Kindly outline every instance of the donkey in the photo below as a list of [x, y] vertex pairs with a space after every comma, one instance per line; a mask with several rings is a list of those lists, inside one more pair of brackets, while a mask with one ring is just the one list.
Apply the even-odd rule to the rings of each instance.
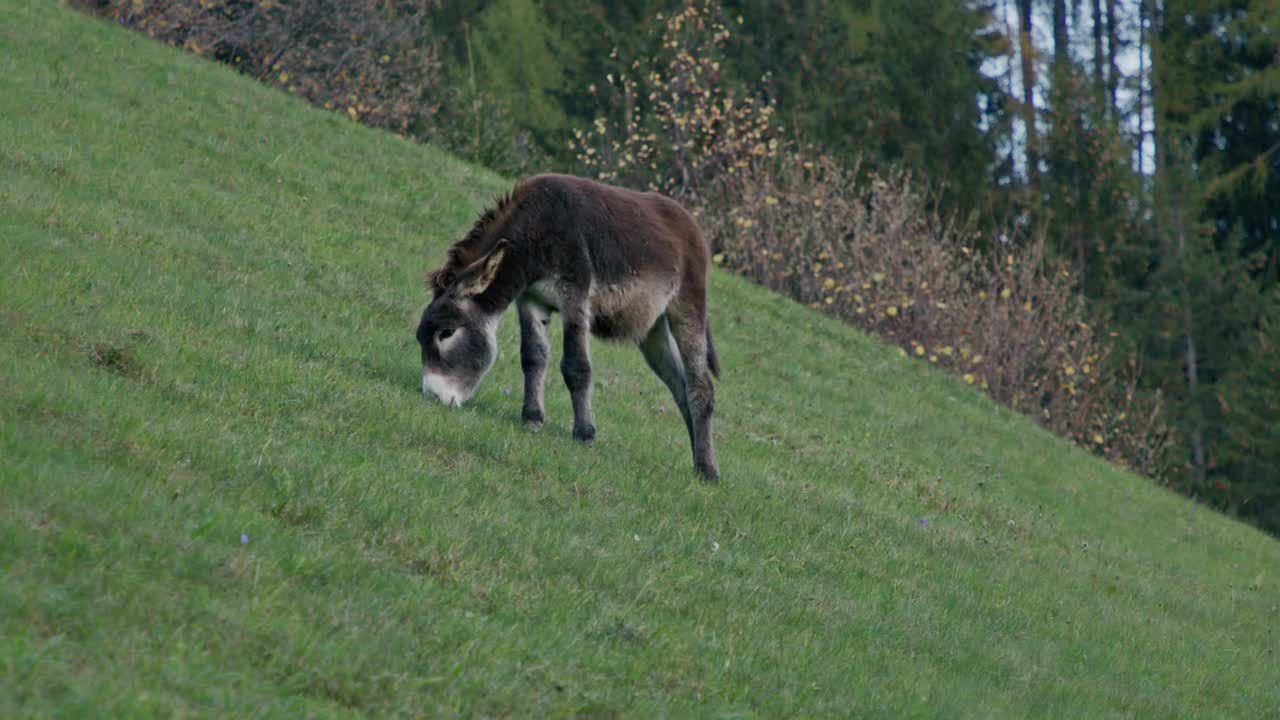
[[657, 193], [641, 193], [578, 177], [543, 174], [520, 182], [479, 218], [466, 236], [449, 248], [445, 265], [426, 276], [434, 297], [421, 316], [416, 335], [421, 348], [424, 396], [433, 396], [451, 407], [467, 402], [497, 357], [496, 329], [502, 312], [514, 301], [519, 316], [524, 384], [522, 422], [533, 431], [544, 423], [543, 388], [549, 352], [546, 326], [553, 311], [562, 315], [563, 351], [560, 368], [573, 403], [573, 438], [590, 445], [596, 434], [591, 405], [592, 385], [588, 333], [607, 340], [636, 342], [649, 366], [668, 387], [684, 419], [690, 439], [695, 469], [709, 482], [719, 477], [710, 428], [715, 394], [709, 373], [719, 379], [720, 367], [711, 339], [705, 299], [709, 249], [691, 216], [675, 201]]

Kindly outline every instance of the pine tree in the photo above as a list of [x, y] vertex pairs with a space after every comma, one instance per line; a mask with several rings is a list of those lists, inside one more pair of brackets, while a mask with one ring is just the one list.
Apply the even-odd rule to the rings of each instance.
[[1185, 488], [1261, 522], [1276, 523], [1280, 476], [1278, 425], [1280, 418], [1275, 392], [1276, 353], [1267, 334], [1276, 328], [1276, 258], [1280, 243], [1280, 157], [1280, 85], [1280, 58], [1274, 29], [1280, 14], [1274, 2], [1167, 0], [1156, 18], [1153, 49], [1158, 153], [1157, 206], [1161, 236], [1161, 270], [1151, 283], [1169, 317], [1161, 331], [1151, 336], [1150, 353], [1162, 365], [1167, 387], [1178, 390], [1177, 419], [1187, 444], [1188, 472], [1182, 479]]
[[566, 66], [576, 62], [575, 54], [550, 25], [543, 11], [534, 0], [500, 0], [481, 12], [473, 35], [476, 61], [482, 90], [508, 99], [513, 117], [518, 124], [542, 137], [567, 126], [567, 116], [556, 95], [566, 88]]
[[871, 48], [879, 77], [877, 103], [889, 112], [880, 136], [882, 154], [919, 171], [939, 188], [944, 206], [960, 209], [978, 208], [985, 199], [979, 189], [987, 186], [996, 159], [993, 138], [982, 131], [979, 98], [986, 98], [985, 106], [1001, 105], [999, 84], [983, 75], [980, 67], [994, 49], [981, 34], [991, 11], [986, 5], [969, 7], [956, 3], [939, 3], [928, 0], [898, 0], [879, 4], [879, 29]]

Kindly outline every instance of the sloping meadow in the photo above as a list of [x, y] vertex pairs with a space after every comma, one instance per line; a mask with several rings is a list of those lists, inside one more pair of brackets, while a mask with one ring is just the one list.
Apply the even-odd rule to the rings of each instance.
[[717, 434], [723, 482], [704, 486], [690, 473], [683, 426], [661, 385], [632, 348], [594, 344], [599, 441], [589, 450], [571, 441], [567, 392], [550, 379], [547, 429], [535, 436], [520, 428], [516, 322], [503, 319], [499, 363], [470, 406], [449, 411], [421, 400], [413, 325], [427, 297], [421, 278], [507, 181], [438, 153], [323, 112], [216, 66], [52, 4], [0, 0], [0, 230], [7, 261], [0, 265], [0, 716], [261, 714], [889, 716], [1255, 716], [1279, 710], [1277, 543], [1086, 455], [947, 376], [836, 322], [721, 271], [713, 275], [710, 312], [726, 376], [718, 387]]

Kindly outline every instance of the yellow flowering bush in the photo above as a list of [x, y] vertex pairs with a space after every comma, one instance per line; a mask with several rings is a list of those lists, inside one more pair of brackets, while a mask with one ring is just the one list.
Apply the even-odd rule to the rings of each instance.
[[597, 90], [602, 113], [589, 128], [575, 130], [569, 145], [586, 171], [605, 181], [659, 191], [691, 201], [703, 192], [708, 182], [721, 175], [744, 171], [751, 161], [775, 157], [779, 148], [778, 130], [771, 121], [775, 111], [773, 104], [752, 96], [741, 97], [721, 81], [720, 64], [724, 47], [731, 37], [730, 24], [714, 0], [691, 2], [670, 16], [658, 15], [662, 27], [657, 53], [631, 62], [629, 72], [609, 73]]
[[944, 368], [1005, 404], [1095, 452], [1149, 474], [1159, 473], [1171, 436], [1161, 421], [1159, 398], [1144, 398], [1135, 391], [1140, 369], [1135, 361], [1119, 362], [1110, 339], [1086, 321], [1086, 309], [1064, 264], [1047, 254], [1043, 235], [986, 237], [962, 229], [935, 208], [905, 172], [880, 175], [842, 168], [825, 156], [790, 149], [775, 161], [754, 160], [741, 172], [720, 175], [700, 209], [700, 220], [724, 266], [895, 343], [905, 354]]

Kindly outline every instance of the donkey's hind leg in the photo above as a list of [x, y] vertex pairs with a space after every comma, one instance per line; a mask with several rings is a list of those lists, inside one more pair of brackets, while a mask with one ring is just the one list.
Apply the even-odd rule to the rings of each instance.
[[680, 308], [672, 308], [667, 315], [672, 327], [672, 333], [685, 370], [685, 384], [689, 409], [694, 461], [695, 469], [708, 481], [716, 481], [719, 476], [712, 436], [712, 416], [714, 408], [714, 388], [708, 366], [708, 350], [705, 312], [698, 308], [685, 305]]
[[668, 387], [684, 420], [692, 447], [695, 439], [686, 391], [684, 366], [674, 339], [671, 334], [669, 322], [665, 316], [661, 316], [640, 343], [640, 348], [649, 366]]
[[545, 419], [543, 391], [549, 352], [546, 324], [550, 313], [542, 306], [523, 300], [517, 300], [517, 309], [520, 323], [521, 343], [521, 365], [524, 376], [524, 398], [521, 416], [525, 426], [532, 430], [540, 430]]

